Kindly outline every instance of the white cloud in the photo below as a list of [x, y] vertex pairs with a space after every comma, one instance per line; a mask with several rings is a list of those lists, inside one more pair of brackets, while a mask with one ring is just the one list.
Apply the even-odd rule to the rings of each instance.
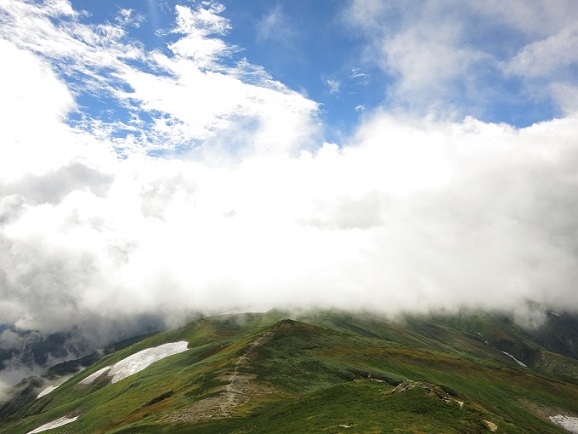
[[160, 134], [164, 138], [184, 138], [185, 142], [203, 140], [215, 147], [244, 152], [243, 148], [257, 148], [284, 152], [292, 149], [318, 128], [312, 122], [318, 107], [316, 103], [274, 81], [261, 69], [243, 60], [232, 67], [227, 67], [220, 63], [221, 58], [229, 56], [234, 48], [227, 45], [223, 40], [210, 37], [214, 34], [222, 34], [229, 29], [229, 22], [216, 15], [223, 9], [213, 5], [208, 9], [200, 8], [196, 10], [181, 6], [176, 8], [178, 25], [175, 32], [184, 33], [183, 37], [169, 47], [175, 56], [170, 57], [156, 52], [154, 61], [171, 75], [162, 77], [141, 71], [129, 70], [121, 76], [135, 91], [123, 96], [139, 102], [141, 108], [166, 113], [172, 121], [169, 134]]
[[280, 5], [277, 5], [258, 22], [256, 28], [258, 40], [266, 41], [269, 40], [277, 42], [288, 47], [291, 47], [294, 39], [296, 37], [297, 33], [289, 19], [285, 14]]
[[[118, 120], [108, 125], [101, 120], [88, 118], [83, 123], [101, 137], [109, 136], [119, 127], [132, 132], [130, 140], [116, 144], [117, 148], [136, 149], [184, 149], [194, 147], [199, 140], [233, 141], [230, 146], [240, 146], [239, 136], [249, 146], [287, 151], [317, 128], [312, 120], [317, 110], [317, 104], [271, 79], [262, 70], [243, 60], [227, 66], [228, 59], [237, 48], [227, 45], [220, 37], [230, 29], [229, 21], [219, 15], [224, 7], [212, 3], [189, 7], [179, 5], [175, 7], [176, 25], [172, 32], [181, 36], [168, 47], [170, 51], [167, 55], [160, 52], [146, 53], [142, 46], [129, 40], [122, 26], [83, 24], [77, 14], [67, 16], [63, 25], [57, 25], [50, 19], [55, 10], [13, 0], [0, 7], [7, 23], [0, 31], [0, 36], [20, 50], [31, 51], [44, 58], [49, 76], [51, 67], [62, 74], [76, 93], [91, 93], [101, 98], [112, 98], [111, 102], [130, 112], [131, 119], [124, 123]], [[270, 134], [281, 127], [286, 134]], [[278, 114], [285, 117], [285, 122], [276, 121]], [[62, 113], [67, 115], [72, 108], [67, 106]]]
[[548, 37], [526, 45], [518, 52], [516, 56], [509, 61], [506, 67], [508, 73], [519, 75], [532, 78], [539, 77], [549, 77], [554, 73], [573, 65], [578, 64], [578, 55], [575, 48], [578, 44], [578, 27], [574, 22], [573, 25], [564, 28], [559, 32]]
[[274, 157], [258, 150], [244, 157], [238, 165], [216, 166], [210, 160], [191, 162], [132, 156], [117, 165], [113, 185], [100, 197], [86, 190], [70, 194], [58, 204], [29, 204], [15, 220], [3, 227], [3, 243], [8, 246], [1, 263], [9, 283], [4, 289], [3, 300], [16, 304], [26, 315], [19, 324], [23, 327], [59, 327], [84, 315], [124, 315], [160, 311], [172, 316], [196, 309], [220, 311], [237, 308], [268, 308], [276, 306], [334, 306], [395, 311], [470, 305], [498, 308], [514, 306], [529, 298], [561, 308], [573, 308], [571, 293], [578, 247], [573, 241], [576, 185], [571, 175], [577, 167], [573, 139], [578, 131], [577, 118], [554, 121], [519, 130], [503, 125], [487, 124], [471, 119], [458, 123], [402, 119], [378, 112], [361, 127], [351, 145], [341, 149], [328, 143], [315, 152], [294, 156], [279, 153]]
[[[458, 109], [458, 113], [477, 114], [496, 101], [511, 103], [515, 97], [533, 101], [538, 97], [558, 101], [552, 89], [574, 78], [573, 70], [578, 60], [575, 54], [577, 9], [573, 1], [563, 0], [547, 3], [540, 0], [504, 2], [489, 0], [465, 4], [451, 0], [423, 2], [409, 1], [398, 3], [387, 3], [370, 0], [353, 0], [344, 13], [344, 19], [355, 34], [364, 37], [367, 42], [364, 58], [367, 65], [376, 65], [393, 80], [387, 96], [390, 105], [402, 104], [414, 112], [425, 114], [431, 110], [450, 111]], [[507, 90], [512, 76], [522, 80], [523, 93]]]
[[215, 62], [221, 57], [230, 54], [232, 50], [223, 40], [211, 37], [214, 35], [223, 35], [230, 27], [228, 21], [224, 18], [218, 15], [224, 8], [211, 5], [208, 9], [202, 8], [195, 10], [188, 7], [177, 5], [175, 9], [177, 16], [177, 25], [172, 32], [184, 35], [176, 42], [169, 46], [172, 52], [179, 57], [188, 59], [193, 61], [193, 65], [200, 68], [215, 67]]
[[[4, 66], [0, 71], [0, 88], [3, 96], [0, 108], [0, 115], [4, 125], [0, 134], [3, 145], [0, 151], [0, 179], [4, 181], [13, 181], [24, 173], [39, 175], [49, 170], [57, 170], [70, 162], [70, 156], [75, 155], [82, 161], [92, 160], [89, 166], [106, 157], [106, 149], [88, 149], [87, 145], [92, 139], [80, 135], [70, 130], [63, 122], [70, 111], [74, 110], [76, 106], [72, 94], [53, 72], [49, 64], [39, 59], [29, 52], [19, 49], [14, 44], [0, 39], [0, 55], [4, 60]], [[45, 142], [50, 137], [50, 143], [47, 147], [39, 145]]]
[[425, 106], [427, 112], [430, 106], [453, 99], [457, 81], [462, 81], [471, 74], [472, 70], [485, 56], [476, 47], [464, 43], [465, 24], [462, 17], [451, 8], [451, 1], [422, 3], [413, 1], [396, 4], [387, 4], [365, 0], [355, 0], [344, 15], [351, 28], [360, 33], [369, 41], [364, 55], [366, 63], [376, 65], [394, 78], [395, 84], [390, 90], [389, 97], [400, 103], [409, 104], [412, 111]]
[[547, 2], [540, 0], [514, 0], [506, 2], [498, 0], [485, 0], [468, 5], [476, 13], [494, 22], [500, 26], [504, 25], [531, 38], [543, 38], [556, 32], [561, 28], [574, 23], [578, 14], [573, 0], [554, 0]]
[[120, 9], [116, 17], [115, 16], [115, 21], [121, 25], [126, 26], [131, 26], [137, 28], [139, 28], [146, 19], [144, 15], [138, 13], [133, 9]]
[[340, 81], [332, 79], [329, 79], [325, 80], [325, 83], [329, 89], [330, 94], [334, 94], [339, 93], [340, 89], [340, 85], [341, 85]]
[[[124, 96], [139, 102], [141, 108], [151, 111], [160, 111], [176, 121], [166, 135], [173, 138], [183, 137], [189, 140], [210, 140], [220, 135], [234, 140], [234, 145], [241, 146], [241, 142], [233, 137], [238, 133], [245, 141], [244, 147], [258, 146], [281, 150], [291, 149], [302, 136], [298, 126], [305, 132], [310, 132], [314, 127], [310, 120], [317, 110], [317, 104], [294, 92], [270, 82], [255, 84], [244, 83], [234, 76], [218, 72], [204, 71], [195, 67], [195, 63], [182, 58], [170, 59], [159, 54], [157, 60], [174, 73], [177, 78], [161, 77], [138, 71], [129, 71], [122, 77], [135, 91]], [[278, 134], [280, 128], [286, 134]]]
[[223, 35], [230, 29], [230, 25], [227, 19], [220, 15], [224, 10], [224, 6], [216, 3], [209, 3], [205, 2], [202, 7], [194, 9], [176, 4], [175, 8], [177, 15], [177, 28], [173, 31], [184, 34], [198, 34], [204, 36], [209, 36], [215, 34]]
[[[0, 31], [0, 36], [4, 39], [12, 42], [18, 47], [44, 56], [48, 59], [59, 61], [53, 66], [60, 68], [68, 75], [81, 74], [83, 78], [93, 80], [91, 84], [99, 88], [108, 85], [106, 77], [101, 75], [102, 70], [109, 68], [113, 70], [122, 69], [124, 61], [128, 59], [136, 60], [142, 58], [142, 52], [138, 44], [122, 43], [126, 32], [120, 27], [116, 27], [110, 24], [89, 26], [81, 23], [79, 14], [73, 12], [62, 15], [70, 6], [68, 1], [49, 2], [46, 7], [18, 0], [8, 0], [0, 6], [0, 13], [3, 17], [3, 25]], [[51, 18], [62, 20], [61, 25], [55, 25]]]
[[359, 27], [361, 32], [367, 32], [380, 31], [381, 24], [380, 19], [391, 9], [391, 5], [385, 2], [378, 0], [352, 0], [350, 7], [344, 12], [344, 19]]
[[46, 0], [44, 3], [45, 10], [50, 14], [53, 14], [57, 16], [76, 16], [79, 14], [75, 11], [74, 11], [69, 1], [67, 0]]
[[574, 113], [578, 111], [578, 86], [573, 84], [563, 83], [555, 83], [550, 86], [550, 88], [554, 97], [562, 109], [566, 113]]
[[422, 97], [427, 101], [434, 101], [443, 100], [447, 97], [453, 82], [467, 75], [470, 71], [484, 55], [471, 49], [463, 48], [458, 45], [456, 31], [451, 25], [437, 23], [431, 26], [423, 24], [397, 34], [390, 39], [385, 40], [382, 47], [383, 67], [399, 77], [397, 92], [404, 98], [408, 98], [415, 101]]
[[358, 82], [364, 85], [365, 85], [369, 84], [369, 80], [368, 75], [359, 68], [352, 68], [349, 78]]

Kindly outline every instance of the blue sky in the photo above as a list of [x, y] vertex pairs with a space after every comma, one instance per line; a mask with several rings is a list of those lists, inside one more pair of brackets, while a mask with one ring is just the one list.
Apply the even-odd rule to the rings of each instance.
[[[206, 34], [206, 40], [220, 40], [223, 51], [215, 54], [214, 65], [226, 74], [241, 60], [260, 72], [245, 75], [243, 81], [262, 80], [265, 75], [318, 104], [316, 115], [321, 123], [321, 138], [342, 145], [355, 130], [363, 117], [377, 109], [456, 120], [471, 116], [486, 122], [505, 123], [520, 127], [562, 116], [573, 104], [564, 89], [575, 89], [576, 61], [571, 52], [575, 37], [569, 3], [561, 1], [555, 8], [545, 8], [542, 2], [514, 3], [504, 7], [488, 0], [480, 6], [459, 4], [451, 1], [394, 3], [369, 1], [269, 1], [206, 3], [147, 1], [110, 2], [71, 1], [70, 6], [77, 12], [71, 22], [97, 31], [104, 24], [123, 30], [118, 43], [139, 48], [139, 56], [126, 63], [138, 71], [161, 75], [171, 73], [151, 64], [150, 53], [160, 52], [174, 61], [178, 55], [169, 47], [185, 35], [174, 30], [179, 6], [198, 12], [206, 10], [224, 20], [224, 27]], [[128, 112], [126, 102], [113, 95], [115, 87], [126, 90], [131, 88], [130, 80], [110, 81], [115, 68], [98, 70], [97, 64], [86, 69], [109, 82], [111, 92], [82, 88], [87, 72], [71, 66], [65, 58], [58, 54], [54, 68], [68, 71], [62, 77], [75, 87], [78, 110], [68, 116], [73, 120], [89, 118], [109, 123], [113, 119], [127, 121], [138, 112], [143, 122], [153, 122], [156, 115], [135, 104]], [[116, 127], [114, 134], [126, 137], [128, 129]], [[70, 24], [71, 16], [61, 15], [54, 19]], [[177, 147], [182, 150], [193, 146], [190, 140]]]
[[[109, 336], [111, 319], [156, 315], [169, 324], [187, 319], [192, 311], [265, 310], [274, 307], [330, 307], [374, 310], [386, 314], [477, 307], [507, 310], [527, 324], [540, 323], [540, 313], [529, 308], [529, 300], [556, 310], [578, 310], [574, 287], [578, 277], [577, 209], [578, 133], [578, 11], [573, 0], [479, 1], [438, 0], [397, 2], [369, 0], [264, 2], [3, 0], [0, 5], [0, 246], [0, 323], [47, 332], [79, 326], [89, 338]], [[16, 345], [0, 333], [0, 346]]]
[[[229, 45], [235, 47], [230, 55], [221, 59], [222, 64], [230, 66], [243, 59], [262, 68], [275, 80], [319, 103], [319, 115], [324, 124], [324, 134], [330, 140], [341, 141], [344, 135], [351, 133], [363, 109], [371, 109], [383, 104], [387, 105], [386, 96], [387, 82], [392, 79], [370, 63], [363, 60], [362, 55], [364, 44], [363, 38], [347, 27], [346, 2], [318, 1], [272, 2], [256, 1], [247, 3], [223, 2], [224, 9], [221, 14], [229, 23], [228, 29], [220, 37]], [[159, 50], [171, 55], [167, 45], [178, 40], [178, 36], [169, 32], [174, 23], [175, 10], [166, 3], [152, 0], [145, 2], [139, 1], [123, 3], [122, 8], [134, 8], [134, 15], [139, 17], [139, 26], [128, 26], [126, 30], [129, 36], [141, 42], [147, 50]], [[76, 8], [87, 11], [90, 15], [80, 20], [87, 22], [114, 22], [118, 17], [121, 7], [113, 2], [99, 2], [75, 1], [71, 4]], [[87, 108], [94, 111], [93, 104], [98, 108], [103, 102], [92, 100]], [[108, 105], [115, 103], [109, 100]]]

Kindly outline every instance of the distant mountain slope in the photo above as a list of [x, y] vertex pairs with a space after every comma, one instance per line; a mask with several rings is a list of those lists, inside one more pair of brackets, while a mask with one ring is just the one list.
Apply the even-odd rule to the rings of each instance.
[[[566, 431], [549, 418], [558, 415], [578, 417], [578, 360], [573, 357], [576, 317], [569, 315], [549, 315], [546, 325], [536, 330], [525, 330], [503, 315], [473, 312], [449, 316], [409, 317], [395, 323], [376, 316], [335, 312], [317, 312], [289, 319], [285, 312], [207, 317], [179, 329], [156, 334], [102, 358], [45, 396], [4, 413], [0, 421], [1, 433], [27, 433], [55, 420], [68, 423], [52, 429], [50, 433], [194, 433], [396, 432], [482, 433], [494, 431], [508, 433], [560, 433]], [[106, 368], [122, 361], [139, 362], [138, 357], [126, 358], [144, 350], [182, 341], [188, 342], [188, 350], [166, 357], [115, 383], [106, 374]]]

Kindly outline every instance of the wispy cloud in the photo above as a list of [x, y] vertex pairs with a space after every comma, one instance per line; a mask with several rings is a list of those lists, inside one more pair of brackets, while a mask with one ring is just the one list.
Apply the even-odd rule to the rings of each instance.
[[325, 83], [329, 89], [329, 93], [331, 94], [335, 94], [339, 93], [341, 84], [340, 81], [332, 79], [327, 79], [326, 78]]
[[120, 9], [116, 17], [115, 16], [115, 21], [119, 24], [123, 26], [129, 26], [139, 28], [146, 19], [144, 15], [138, 13], [133, 9]]
[[291, 47], [297, 34], [296, 30], [280, 5], [278, 4], [260, 19], [256, 27], [257, 39], [264, 41], [273, 41], [289, 47]]
[[[509, 103], [508, 99], [519, 98], [508, 91], [508, 82], [513, 76], [523, 81], [522, 85], [527, 87], [525, 99], [530, 101], [540, 95], [559, 104], [556, 88], [567, 81], [569, 72], [578, 62], [572, 48], [575, 44], [575, 23], [578, 18], [577, 10], [572, 2], [561, 0], [555, 6], [539, 1], [502, 3], [491, 0], [459, 6], [453, 1], [386, 3], [369, 0], [354, 0], [344, 16], [354, 33], [365, 35], [368, 45], [365, 55], [366, 63], [379, 66], [394, 82], [388, 96], [394, 104], [402, 103], [414, 111], [453, 108], [460, 113], [471, 114], [492, 108], [496, 102]], [[535, 83], [530, 80], [540, 77]]]
[[508, 63], [506, 69], [509, 73], [532, 78], [545, 77], [549, 77], [554, 73], [560, 74], [569, 67], [578, 64], [578, 55], [574, 49], [578, 43], [578, 25], [573, 25], [563, 28], [557, 33], [544, 39], [539, 40], [528, 44], [521, 48], [517, 54]]
[[[92, 94], [95, 98], [108, 99], [111, 108], [115, 110], [114, 125], [101, 124], [104, 119], [84, 118], [84, 126], [105, 134], [108, 129], [117, 130], [120, 125], [141, 149], [191, 149], [201, 140], [227, 136], [232, 139], [240, 127], [253, 137], [245, 141], [248, 145], [284, 149], [290, 148], [301, 135], [295, 125], [301, 125], [304, 132], [314, 127], [308, 120], [318, 107], [315, 103], [288, 89], [245, 61], [227, 66], [228, 59], [237, 48], [227, 45], [221, 37], [230, 29], [229, 21], [221, 16], [222, 6], [214, 4], [192, 8], [179, 5], [175, 7], [176, 25], [172, 31], [179, 38], [168, 46], [168, 54], [157, 51], [147, 53], [142, 46], [127, 39], [126, 34], [121, 25], [90, 25], [81, 23], [81, 15], [71, 12], [63, 18], [65, 25], [54, 25], [50, 14], [52, 10], [13, 0], [0, 9], [6, 22], [0, 33], [3, 38], [22, 50], [29, 50], [41, 56], [67, 79], [75, 92]], [[269, 136], [269, 132], [281, 127], [270, 114], [279, 112], [287, 113], [284, 124], [286, 134], [282, 139], [279, 135]]]
[[369, 80], [368, 75], [359, 68], [355, 67], [356, 68], [352, 68], [349, 78], [362, 84], [365, 85], [369, 84]]

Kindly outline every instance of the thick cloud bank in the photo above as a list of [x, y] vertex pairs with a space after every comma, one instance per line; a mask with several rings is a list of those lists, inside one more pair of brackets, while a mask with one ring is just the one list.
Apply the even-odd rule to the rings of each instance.
[[[519, 129], [503, 124], [484, 123], [468, 116], [462, 120], [375, 111], [363, 117], [352, 136], [338, 145], [320, 140], [316, 103], [270, 79], [262, 70], [245, 62], [226, 66], [221, 59], [232, 51], [220, 38], [229, 25], [215, 5], [207, 9], [179, 7], [170, 53], [150, 52], [125, 40], [121, 28], [84, 26], [66, 1], [51, 2], [42, 8], [31, 3], [9, 0], [0, 9], [4, 21], [0, 49], [4, 65], [0, 70], [2, 128], [0, 135], [0, 322], [22, 329], [51, 332], [154, 315], [175, 323], [193, 312], [315, 307], [374, 310], [390, 314], [467, 306], [516, 310], [530, 300], [562, 310], [578, 310], [574, 284], [578, 281], [578, 139], [578, 116], [572, 114]], [[121, 102], [133, 120], [109, 122], [87, 116], [78, 118], [80, 86], [73, 78], [82, 75], [92, 91]], [[54, 26], [55, 15], [68, 25]]]
[[168, 317], [188, 311], [310, 306], [375, 309], [386, 312], [427, 309], [466, 305], [494, 308], [520, 305], [526, 298], [561, 308], [576, 308], [573, 283], [577, 281], [576, 211], [578, 118], [570, 117], [519, 129], [467, 119], [460, 123], [403, 120], [378, 112], [364, 123], [348, 147], [325, 144], [313, 152], [305, 151], [298, 156], [253, 154], [219, 167], [212, 160], [180, 161], [136, 155], [90, 167], [73, 163], [75, 155], [60, 168], [43, 174], [43, 182], [24, 178], [3, 188], [14, 192], [3, 197], [0, 264], [2, 271], [2, 318], [23, 328], [57, 330], [92, 316], [111, 317], [159, 312]]

